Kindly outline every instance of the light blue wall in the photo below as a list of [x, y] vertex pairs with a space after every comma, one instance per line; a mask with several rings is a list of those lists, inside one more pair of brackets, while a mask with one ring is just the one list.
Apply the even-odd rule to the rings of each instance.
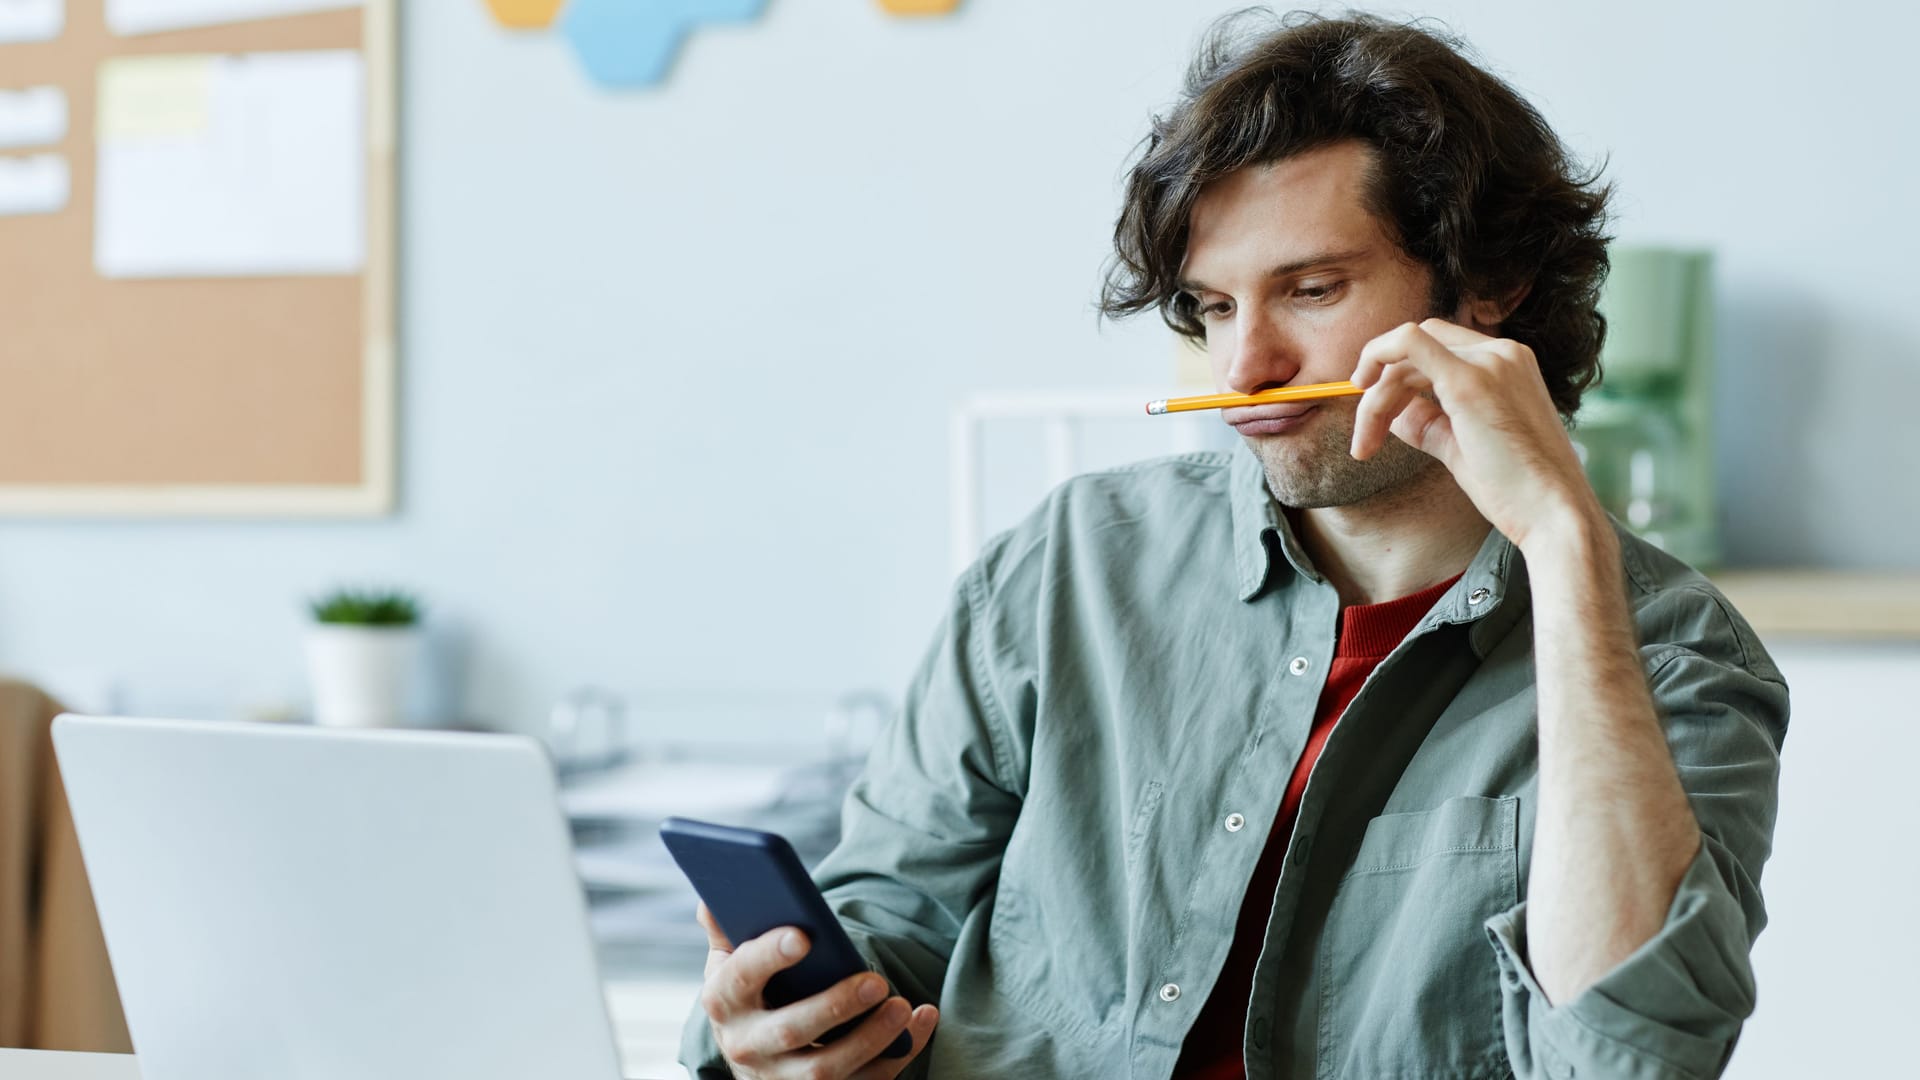
[[[960, 18], [914, 22], [883, 18], [870, 0], [775, 0], [762, 23], [704, 32], [661, 90], [611, 95], [589, 86], [557, 35], [501, 32], [474, 0], [407, 3], [404, 20], [401, 513], [367, 523], [0, 522], [0, 666], [76, 686], [112, 679], [129, 710], [221, 714], [300, 697], [300, 597], [334, 581], [400, 581], [425, 593], [468, 716], [528, 725], [569, 685], [592, 680], [625, 690], [836, 691], [861, 684], [898, 691], [937, 620], [948, 579], [946, 418], [950, 402], [972, 390], [1161, 382], [1170, 366], [1166, 332], [1149, 323], [1100, 329], [1090, 312], [1123, 160], [1175, 83], [1196, 30], [1226, 3], [1155, 0], [970, 0]], [[1722, 253], [1730, 548], [1751, 560], [1913, 567], [1920, 443], [1906, 436], [1920, 388], [1913, 177], [1920, 173], [1906, 45], [1920, 35], [1920, 17], [1903, 4], [1747, 9], [1732, 25], [1700, 4], [1610, 3], [1602, 12], [1513, 0], [1434, 8], [1534, 99], [1580, 152], [1611, 152], [1627, 239], [1711, 244]]]

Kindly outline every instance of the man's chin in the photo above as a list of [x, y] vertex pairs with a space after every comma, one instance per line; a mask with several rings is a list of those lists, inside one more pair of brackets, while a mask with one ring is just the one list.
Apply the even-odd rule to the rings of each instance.
[[1437, 460], [1403, 444], [1385, 447], [1367, 462], [1353, 459], [1345, 444], [1309, 443], [1283, 436], [1246, 436], [1246, 441], [1263, 466], [1270, 492], [1283, 507], [1302, 510], [1354, 506], [1418, 483], [1431, 467], [1439, 467]]

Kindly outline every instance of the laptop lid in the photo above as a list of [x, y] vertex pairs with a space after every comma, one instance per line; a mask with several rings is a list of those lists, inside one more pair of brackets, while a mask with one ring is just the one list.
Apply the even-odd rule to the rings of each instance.
[[525, 737], [63, 716], [53, 726], [56, 750], [143, 1080], [368, 1080], [577, 1078], [617, 1080], [620, 1071], [565, 821], [557, 808], [552, 770], [540, 745]]

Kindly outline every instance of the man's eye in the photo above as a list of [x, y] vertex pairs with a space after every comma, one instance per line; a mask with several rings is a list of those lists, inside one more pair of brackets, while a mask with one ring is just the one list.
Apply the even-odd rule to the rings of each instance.
[[1311, 303], [1320, 304], [1327, 304], [1338, 298], [1345, 286], [1346, 282], [1334, 282], [1329, 284], [1297, 289], [1295, 295]]
[[1199, 313], [1203, 319], [1223, 318], [1231, 313], [1231, 301], [1218, 301], [1211, 304], [1200, 304]]

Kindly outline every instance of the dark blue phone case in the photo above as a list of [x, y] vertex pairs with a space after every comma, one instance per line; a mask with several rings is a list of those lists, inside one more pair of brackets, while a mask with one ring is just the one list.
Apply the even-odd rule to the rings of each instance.
[[[778, 834], [671, 817], [661, 825], [660, 834], [665, 845], [729, 939], [738, 944], [785, 925], [802, 930], [812, 946], [800, 963], [773, 975], [763, 995], [769, 1007], [776, 1008], [816, 994], [868, 968], [790, 845]], [[903, 1031], [881, 1056], [902, 1057], [912, 1051], [911, 1033]], [[831, 1042], [847, 1033], [869, 1014], [863, 1014], [823, 1034], [821, 1043]]]

